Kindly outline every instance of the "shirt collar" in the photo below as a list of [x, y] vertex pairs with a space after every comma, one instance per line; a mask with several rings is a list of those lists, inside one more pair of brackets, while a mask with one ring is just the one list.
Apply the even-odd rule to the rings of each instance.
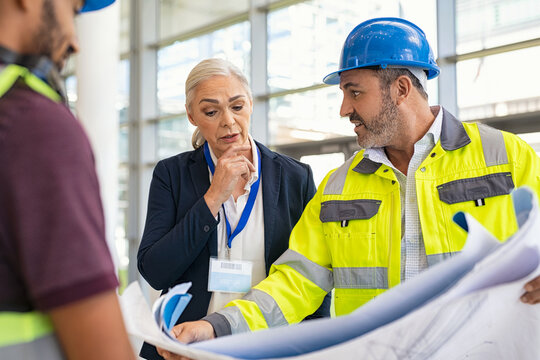
[[433, 137], [433, 143], [435, 144], [439, 141], [441, 134], [443, 115], [442, 107], [440, 106], [435, 106], [431, 107], [432, 111], [437, 111], [437, 114], [434, 121], [431, 126], [427, 133], [427, 134], [431, 134]]

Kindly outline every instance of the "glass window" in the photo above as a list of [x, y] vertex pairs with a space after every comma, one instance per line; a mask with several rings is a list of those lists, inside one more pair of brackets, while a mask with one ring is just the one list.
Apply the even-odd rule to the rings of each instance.
[[131, 13], [130, 4], [131, 0], [120, 0], [120, 37], [119, 41], [120, 53], [124, 54], [129, 52], [130, 44], [130, 11]]
[[345, 155], [340, 152], [338, 153], [332, 153], [317, 155], [313, 155], [301, 156], [300, 161], [310, 165], [312, 169], [313, 173], [314, 181], [317, 187], [327, 174], [331, 170], [336, 168], [342, 165], [345, 160]]
[[121, 60], [119, 64], [118, 71], [118, 87], [116, 107], [118, 112], [120, 125], [128, 122], [129, 92], [130, 84], [130, 64], [129, 60]]
[[456, 9], [457, 54], [460, 54], [527, 40], [540, 37], [540, 1], [536, 0], [456, 0]]
[[119, 130], [119, 160], [121, 163], [125, 163], [129, 161], [129, 130], [128, 126], [121, 126]]
[[[513, 69], [519, 69], [519, 64], [523, 64], [524, 59], [535, 59], [540, 57], [540, 46], [516, 51], [463, 61], [457, 63], [457, 89], [459, 113], [460, 120], [467, 120], [478, 119], [509, 115], [540, 110], [540, 88], [535, 81], [524, 81], [523, 75]], [[526, 79], [540, 79], [540, 68], [536, 66], [526, 66]]]
[[380, 1], [365, 1], [359, 2], [320, 0], [313, 0], [270, 12], [268, 16], [268, 85], [271, 91], [275, 91], [305, 87], [314, 84], [321, 83], [323, 76], [337, 68], [342, 45], [348, 33], [363, 20], [367, 19], [372, 15], [378, 13], [378, 8], [386, 7], [390, 14], [397, 14], [397, 3], [384, 2], [382, 6]]
[[250, 41], [250, 27], [248, 22], [242, 22], [193, 39], [177, 42], [158, 51], [158, 66], [157, 95], [160, 114], [178, 114], [185, 111], [185, 81], [190, 71], [197, 63], [206, 58], [217, 57], [227, 59], [240, 68], [249, 80], [250, 63], [249, 59]]
[[191, 139], [195, 127], [188, 121], [187, 116], [183, 115], [178, 117], [162, 120], [159, 121], [157, 126], [158, 146], [157, 152], [160, 159], [166, 158], [185, 151], [192, 150]]
[[353, 128], [348, 118], [341, 118], [339, 114], [342, 97], [341, 92], [337, 86], [332, 86], [320, 89], [271, 98], [269, 102], [269, 121], [270, 143], [276, 145], [299, 142], [323, 140], [328, 138], [354, 135]]
[[166, 39], [172, 37], [210, 25], [241, 13], [247, 12], [249, 8], [249, 0], [232, 0], [224, 1], [202, 0], [195, 1], [189, 0], [160, 0], [160, 20], [159, 25], [160, 35], [160, 39]]
[[268, 16], [268, 85], [271, 91], [275, 91], [305, 87], [322, 82], [322, 78], [328, 73], [337, 70], [340, 53], [344, 41], [349, 32], [361, 22], [375, 16], [397, 16], [399, 12], [399, 1], [364, 0], [355, 1], [313, 0], [271, 12]]
[[[271, 92], [299, 89], [321, 83], [325, 75], [338, 69], [338, 63], [343, 43], [350, 31], [360, 23], [373, 17], [388, 16], [402, 17], [414, 22], [424, 30], [435, 53], [437, 45], [436, 18], [436, 2], [432, 0], [387, 1], [371, 0], [338, 2], [330, 0], [312, 0], [270, 12], [268, 16], [268, 85]], [[271, 98], [269, 102], [269, 121], [270, 143], [274, 145], [306, 141], [313, 141], [354, 134], [348, 120], [339, 118], [339, 113], [342, 97], [339, 87], [335, 87]], [[428, 87], [431, 103], [437, 103], [437, 81], [430, 81]]]
[[[523, 77], [513, 70], [520, 67], [529, 59], [536, 59], [540, 54], [540, 47], [537, 46], [458, 62], [456, 66], [459, 115], [461, 120], [470, 120], [510, 115], [540, 110], [540, 88], [532, 81], [523, 81]], [[488, 4], [481, 0], [456, 0], [456, 11], [457, 53], [460, 54], [538, 38], [540, 37], [540, 2], [536, 0], [491, 0]], [[540, 69], [536, 66], [529, 66], [525, 63], [527, 79], [540, 79]]]

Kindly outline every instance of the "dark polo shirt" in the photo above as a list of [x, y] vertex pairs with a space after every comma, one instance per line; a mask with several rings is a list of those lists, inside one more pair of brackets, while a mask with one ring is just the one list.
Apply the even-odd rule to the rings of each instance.
[[105, 239], [103, 214], [93, 155], [89, 142], [80, 124], [66, 107], [30, 90], [19, 83], [0, 98], [0, 311], [26, 311], [35, 309], [43, 311], [71, 303], [116, 287], [118, 283]]

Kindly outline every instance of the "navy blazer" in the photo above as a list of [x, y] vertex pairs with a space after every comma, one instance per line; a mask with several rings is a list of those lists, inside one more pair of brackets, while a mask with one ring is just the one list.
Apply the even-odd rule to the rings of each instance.
[[[153, 288], [166, 292], [170, 287], [183, 282], [192, 281], [192, 286], [189, 291], [194, 296], [177, 323], [198, 320], [207, 315], [211, 294], [207, 289], [210, 256], [217, 256], [217, 227], [218, 223], [208, 208], [203, 197], [210, 185], [208, 169], [202, 147], [196, 150], [183, 153], [161, 161], [155, 167], [150, 189], [146, 222], [137, 257], [139, 272]], [[260, 143], [256, 143], [261, 155], [266, 271], [267, 276], [271, 265], [288, 247], [290, 233], [302, 214], [303, 210], [316, 191], [310, 167], [291, 158], [271, 151]], [[329, 316], [330, 298], [328, 295], [321, 307], [312, 317]], [[150, 354], [146, 354], [144, 346], [141, 355], [151, 359]]]

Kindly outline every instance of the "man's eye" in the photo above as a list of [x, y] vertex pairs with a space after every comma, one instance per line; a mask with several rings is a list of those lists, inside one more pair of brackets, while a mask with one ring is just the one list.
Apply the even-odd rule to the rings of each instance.
[[358, 97], [356, 96], [360, 95], [360, 92], [358, 91], [351, 91], [351, 92], [353, 96], [354, 97]]

